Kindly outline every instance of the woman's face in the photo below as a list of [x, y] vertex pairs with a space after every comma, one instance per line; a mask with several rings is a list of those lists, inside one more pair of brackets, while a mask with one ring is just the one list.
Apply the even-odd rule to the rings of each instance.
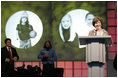
[[71, 18], [67, 15], [63, 17], [61, 22], [62, 26], [64, 29], [68, 29], [71, 25], [72, 21], [71, 23]]
[[49, 42], [46, 42], [46, 47], [50, 47], [50, 46]]
[[94, 26], [95, 26], [96, 30], [97, 30], [101, 29], [101, 25], [102, 25], [100, 21], [96, 22]]

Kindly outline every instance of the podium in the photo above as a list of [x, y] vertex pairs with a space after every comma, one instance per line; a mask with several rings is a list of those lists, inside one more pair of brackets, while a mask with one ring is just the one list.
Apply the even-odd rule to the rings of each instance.
[[104, 46], [108, 45], [112, 45], [112, 41], [111, 36], [79, 36], [79, 39], [80, 45], [86, 45], [86, 62], [88, 65], [88, 76], [91, 77], [104, 77], [104, 66], [106, 59], [106, 47]]

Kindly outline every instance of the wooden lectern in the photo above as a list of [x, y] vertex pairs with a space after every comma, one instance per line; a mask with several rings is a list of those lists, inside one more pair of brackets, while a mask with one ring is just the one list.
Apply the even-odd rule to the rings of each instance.
[[105, 45], [112, 45], [112, 41], [111, 36], [79, 36], [79, 39], [80, 45], [86, 45], [86, 62], [88, 65], [88, 76], [91, 77], [104, 77], [104, 64], [106, 60], [105, 57], [106, 59], [106, 49]]

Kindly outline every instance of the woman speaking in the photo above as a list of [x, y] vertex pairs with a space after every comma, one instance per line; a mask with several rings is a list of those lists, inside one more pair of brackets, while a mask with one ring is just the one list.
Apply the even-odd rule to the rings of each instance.
[[107, 36], [108, 34], [108, 32], [104, 29], [102, 29], [102, 25], [103, 25], [102, 21], [100, 17], [96, 17], [94, 18], [92, 23], [95, 28], [96, 29], [94, 29], [89, 32], [89, 36]]

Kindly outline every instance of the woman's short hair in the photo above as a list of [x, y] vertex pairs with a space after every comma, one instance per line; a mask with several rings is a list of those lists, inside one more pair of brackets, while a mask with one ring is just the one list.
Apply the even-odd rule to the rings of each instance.
[[96, 16], [96, 18], [95, 16], [92, 22], [93, 26], [94, 26], [96, 22], [100, 21], [102, 26], [103, 24], [101, 18]]
[[46, 45], [47, 42], [49, 42], [50, 46], [49, 48], [52, 48], [51, 42], [48, 40], [46, 41], [45, 42], [43, 48], [47, 48]]

